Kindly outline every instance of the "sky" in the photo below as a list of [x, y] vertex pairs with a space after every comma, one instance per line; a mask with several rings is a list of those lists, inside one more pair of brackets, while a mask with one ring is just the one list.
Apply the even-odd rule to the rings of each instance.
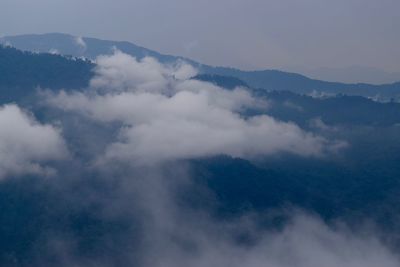
[[12, 35], [30, 33], [62, 32], [76, 35], [116, 40], [125, 40], [164, 53], [188, 57], [207, 64], [222, 66], [231, 66], [246, 70], [267, 69], [278, 69], [302, 73], [315, 78], [348, 82], [363, 82], [380, 83], [400, 80], [400, 17], [397, 12], [400, 8], [400, 1], [395, 0], [241, 0], [65, 0], [0, 0], [0, 35]]

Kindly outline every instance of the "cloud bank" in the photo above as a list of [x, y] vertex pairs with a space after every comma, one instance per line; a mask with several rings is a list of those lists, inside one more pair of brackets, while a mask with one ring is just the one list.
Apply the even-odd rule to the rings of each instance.
[[[26, 212], [16, 212], [10, 220], [3, 220], [6, 225], [0, 232], [8, 234], [9, 225], [17, 221], [34, 221], [28, 232], [21, 231], [21, 240], [28, 244], [26, 254], [12, 254], [20, 248], [19, 234], [12, 249], [1, 254], [0, 263], [7, 262], [29, 266], [94, 266], [215, 267], [219, 266], [274, 267], [300, 266], [352, 267], [399, 266], [398, 255], [382, 242], [375, 231], [353, 231], [302, 212], [275, 210], [248, 210], [226, 217], [214, 213], [224, 201], [213, 195], [212, 189], [197, 181], [197, 172], [190, 168], [197, 163], [180, 160], [226, 155], [250, 160], [285, 153], [314, 158], [323, 157], [343, 147], [344, 143], [330, 140], [304, 130], [293, 123], [279, 121], [268, 114], [268, 101], [255, 98], [245, 87], [229, 90], [204, 82], [191, 79], [197, 71], [183, 62], [172, 65], [164, 65], [148, 57], [140, 61], [117, 51], [114, 55], [100, 57], [89, 89], [78, 91], [42, 92], [40, 98], [45, 100], [45, 115], [59, 120], [73, 158], [68, 164], [57, 165], [57, 179], [36, 179], [37, 187], [22, 179], [7, 180], [29, 189], [20, 203], [18, 197], [15, 203], [26, 208]], [[35, 174], [39, 176], [54, 173], [47, 163], [66, 156], [66, 147], [58, 129], [50, 125], [42, 124], [15, 105], [5, 105], [0, 110], [0, 177], [15, 174]], [[310, 126], [323, 132], [334, 130], [317, 119]], [[0, 193], [18, 194], [19, 186], [9, 188], [0, 186]], [[285, 213], [283, 221], [274, 217], [276, 213]], [[255, 173], [244, 170], [243, 179]], [[106, 167], [93, 164], [87, 162], [107, 163]], [[268, 198], [269, 190], [267, 186], [264, 198]], [[272, 195], [280, 188], [271, 188]], [[200, 168], [201, 175], [209, 170]], [[185, 195], [195, 196], [195, 201]], [[248, 186], [259, 186], [254, 182]], [[237, 188], [239, 195], [243, 188]]]
[[139, 61], [132, 57], [117, 51], [113, 56], [101, 56], [97, 61], [96, 75], [91, 82], [91, 88], [88, 92], [60, 93], [47, 95], [48, 102], [54, 106], [66, 110], [78, 112], [100, 122], [118, 122], [122, 124], [117, 140], [108, 146], [104, 159], [123, 159], [138, 163], [151, 163], [169, 160], [205, 157], [220, 155], [226, 155], [248, 159], [280, 153], [291, 153], [303, 156], [320, 156], [329, 151], [335, 150], [342, 145], [304, 131], [293, 123], [280, 122], [268, 115], [246, 116], [246, 109], [267, 109], [267, 103], [256, 99], [247, 91], [240, 87], [230, 91], [208, 83], [189, 79], [197, 73], [191, 66], [181, 62], [175, 65], [164, 65], [151, 58], [145, 58]]
[[[177, 222], [176, 228], [170, 229], [170, 235], [162, 236], [162, 241], [157, 240], [158, 244], [153, 244], [149, 247], [157, 248], [148, 255], [143, 266], [159, 266], [170, 267], [174, 266], [211, 267], [226, 266], [239, 267], [243, 266], [250, 267], [289, 267], [293, 266], [302, 267], [318, 266], [335, 267], [372, 267], [377, 266], [394, 267], [399, 265], [399, 259], [393, 252], [388, 249], [372, 234], [365, 235], [327, 225], [317, 218], [304, 214], [299, 213], [291, 216], [291, 222], [281, 231], [270, 231], [254, 230], [258, 228], [249, 220], [235, 224], [223, 225], [207, 222], [197, 223]], [[248, 233], [251, 241], [247, 243], [239, 240], [240, 233]]]
[[0, 178], [4, 178], [7, 175], [36, 174], [51, 174], [53, 170], [42, 164], [46, 162], [65, 158], [67, 154], [65, 144], [60, 134], [59, 130], [49, 125], [43, 125], [37, 122], [28, 114], [23, 111], [16, 105], [12, 104], [0, 107]]

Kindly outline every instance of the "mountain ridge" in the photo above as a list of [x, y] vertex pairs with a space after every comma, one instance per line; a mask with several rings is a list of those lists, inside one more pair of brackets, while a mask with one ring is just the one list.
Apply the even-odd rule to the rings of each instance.
[[67, 34], [57, 33], [50, 33], [46, 34], [32, 34], [0, 37], [0, 43], [13, 46], [21, 50], [34, 52], [53, 53], [78, 57], [85, 57], [93, 60], [98, 56], [104, 54], [112, 54], [115, 49], [121, 50], [123, 52], [140, 59], [147, 56], [154, 57], [162, 63], [172, 63], [178, 61], [184, 61], [194, 66], [198, 69], [200, 74], [220, 75], [239, 79], [253, 88], [262, 89], [269, 91], [290, 91], [302, 94], [329, 95], [345, 94], [346, 95], [358, 95], [386, 102], [395, 100], [396, 101], [400, 100], [400, 81], [394, 83], [377, 85], [364, 83], [355, 83], [355, 84], [325, 81], [313, 79], [301, 74], [271, 69], [251, 71], [244, 71], [230, 67], [212, 66], [200, 63], [196, 61], [180, 56], [166, 55], [150, 49], [125, 41], [113, 41], [87, 37], [79, 37]]

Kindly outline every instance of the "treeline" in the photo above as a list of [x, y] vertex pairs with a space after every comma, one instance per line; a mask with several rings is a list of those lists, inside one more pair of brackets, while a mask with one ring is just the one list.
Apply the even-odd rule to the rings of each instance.
[[6, 47], [0, 46], [0, 94], [2, 99], [7, 98], [12, 101], [22, 96], [31, 94], [35, 88], [60, 89], [71, 89], [87, 87], [92, 75], [92, 69], [94, 65], [89, 61], [81, 59], [64, 57], [64, 56], [49, 54], [39, 54], [28, 52], [24, 52], [11, 47]]

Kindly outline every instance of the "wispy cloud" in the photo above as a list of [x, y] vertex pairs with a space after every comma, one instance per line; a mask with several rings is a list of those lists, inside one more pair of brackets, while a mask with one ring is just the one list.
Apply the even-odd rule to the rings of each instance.
[[78, 45], [82, 50], [86, 50], [87, 49], [87, 45], [83, 38], [79, 36], [78, 36], [74, 38], [74, 40], [77, 46]]
[[59, 130], [49, 125], [42, 125], [35, 121], [31, 116], [24, 112], [16, 105], [11, 104], [0, 107], [0, 178], [4, 178], [7, 175], [36, 174], [51, 174], [54, 170], [42, 164], [48, 161], [56, 160], [65, 158], [67, 154], [66, 147], [63, 139], [60, 134]]

